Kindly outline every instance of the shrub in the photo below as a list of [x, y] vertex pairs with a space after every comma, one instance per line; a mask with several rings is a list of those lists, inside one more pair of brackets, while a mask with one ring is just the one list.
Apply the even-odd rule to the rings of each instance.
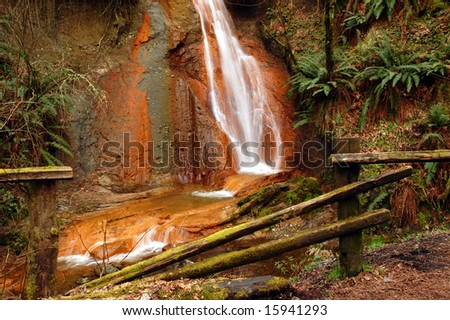
[[432, 127], [441, 127], [446, 126], [450, 124], [450, 116], [448, 107], [447, 107], [442, 104], [435, 104], [430, 108], [428, 118], [428, 125]]
[[420, 55], [397, 50], [385, 39], [381, 45], [376, 45], [368, 50], [374, 54], [373, 65], [366, 67], [357, 77], [357, 83], [365, 83], [368, 87], [368, 95], [362, 109], [359, 124], [360, 131], [363, 129], [368, 117], [369, 106], [375, 111], [381, 106], [387, 108], [388, 114], [395, 117], [400, 103], [400, 99], [403, 95], [408, 94], [414, 89], [418, 87], [423, 80], [434, 75], [444, 75], [445, 71], [445, 64], [441, 61], [435, 58], [420, 62], [419, 59]]
[[322, 117], [328, 106], [339, 99], [349, 97], [350, 92], [356, 89], [352, 79], [358, 71], [350, 59], [335, 58], [334, 69], [330, 75], [326, 70], [324, 54], [313, 56], [304, 56], [297, 61], [296, 72], [289, 80], [290, 86], [289, 95], [299, 94], [300, 108], [300, 114], [304, 116], [295, 124], [295, 128], [305, 124], [309, 121], [312, 114], [314, 114], [318, 117]]

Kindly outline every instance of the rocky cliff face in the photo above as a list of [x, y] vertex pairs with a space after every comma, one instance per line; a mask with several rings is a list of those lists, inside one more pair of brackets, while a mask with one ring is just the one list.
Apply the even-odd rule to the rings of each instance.
[[[230, 170], [224, 170], [232, 159], [226, 149], [228, 139], [218, 126], [209, 108], [206, 71], [203, 59], [202, 37], [198, 17], [190, 0], [163, 0], [150, 2], [144, 9], [140, 28], [126, 58], [119, 64], [105, 72], [101, 80], [101, 85], [107, 93], [110, 104], [98, 106], [95, 129], [100, 137], [95, 146], [100, 152], [98, 165], [95, 171], [100, 183], [107, 187], [128, 190], [152, 184], [180, 182], [185, 183], [196, 183], [220, 186], [224, 183], [224, 177], [234, 173]], [[283, 86], [288, 76], [284, 65], [263, 49], [262, 43], [256, 37], [256, 31], [249, 31], [247, 20], [238, 36], [250, 54], [254, 55], [259, 62], [271, 96], [270, 101], [276, 115], [282, 119], [284, 141], [294, 141], [290, 118], [292, 105], [284, 100], [285, 90]], [[245, 17], [240, 16], [241, 21], [245, 21]]]

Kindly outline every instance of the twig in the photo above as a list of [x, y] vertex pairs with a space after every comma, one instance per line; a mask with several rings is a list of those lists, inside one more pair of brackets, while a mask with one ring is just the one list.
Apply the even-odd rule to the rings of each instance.
[[92, 254], [92, 253], [85, 244], [80, 233], [79, 232], [72, 218], [73, 217], [69, 217], [70, 220], [81, 242], [83, 247], [84, 247], [89, 254], [94, 260], [98, 267], [101, 269], [101, 267], [98, 261], [94, 257]]
[[140, 242], [151, 229], [148, 229], [147, 231], [143, 233], [143, 234], [139, 239], [133, 246], [126, 255], [119, 263], [120, 264], [127, 258]]

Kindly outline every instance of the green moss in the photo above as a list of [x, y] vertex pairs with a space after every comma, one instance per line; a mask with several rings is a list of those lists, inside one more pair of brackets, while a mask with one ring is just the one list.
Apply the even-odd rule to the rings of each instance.
[[207, 300], [224, 300], [228, 299], [229, 295], [229, 291], [226, 289], [216, 284], [211, 284], [210, 286], [206, 286], [201, 292], [200, 291], [202, 299]]
[[274, 277], [267, 281], [267, 288], [271, 289], [269, 290], [272, 291], [279, 291], [284, 289], [290, 286], [290, 283], [288, 279], [281, 277]]
[[50, 234], [53, 236], [58, 236], [59, 234], [59, 229], [55, 227], [52, 227], [50, 231]]
[[236, 293], [235, 292], [234, 298], [237, 299], [243, 299], [248, 298], [248, 293], [245, 289], [241, 289], [241, 290]]
[[384, 246], [386, 242], [386, 238], [380, 235], [381, 236], [374, 236], [370, 237], [370, 241], [368, 247], [371, 249], [375, 249]]
[[270, 208], [262, 208], [257, 214], [258, 217], [263, 217], [273, 213], [272, 209]]
[[279, 196], [279, 197], [275, 202], [278, 200], [282, 200], [286, 205], [291, 205], [306, 201], [316, 197], [322, 193], [318, 180], [314, 178], [301, 176], [286, 182], [291, 186], [288, 191]]
[[339, 265], [332, 269], [327, 273], [327, 277], [332, 281], [335, 281], [341, 279], [343, 276], [342, 272]]

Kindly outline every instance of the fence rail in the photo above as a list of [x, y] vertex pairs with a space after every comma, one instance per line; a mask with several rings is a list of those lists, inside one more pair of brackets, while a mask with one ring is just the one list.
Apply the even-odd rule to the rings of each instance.
[[357, 164], [369, 164], [392, 163], [402, 163], [425, 162], [441, 162], [450, 161], [450, 150], [431, 150], [429, 151], [397, 151], [391, 152], [369, 153], [346, 153], [332, 154], [330, 157], [331, 163], [334, 165]]
[[[331, 154], [329, 160], [334, 166], [335, 170], [336, 182], [337, 187], [353, 182], [357, 181], [359, 176], [360, 166], [364, 164], [399, 163], [434, 162], [439, 162], [450, 161], [450, 150], [410, 151], [402, 151], [371, 153], [360, 153], [360, 138], [343, 138], [337, 140], [336, 146], [340, 146], [339, 153]], [[363, 256], [362, 231], [358, 231], [351, 234], [340, 237], [339, 252], [340, 250], [340, 262], [341, 270], [345, 276], [353, 276], [362, 271], [363, 265]], [[357, 216], [361, 214], [361, 205], [358, 197], [355, 196], [338, 202], [338, 219], [343, 220], [352, 216]]]
[[[362, 214], [358, 194], [392, 182], [400, 180], [412, 174], [412, 167], [404, 167], [366, 181], [358, 181], [360, 164], [450, 161], [450, 150], [418, 151], [371, 153], [360, 153], [360, 141], [356, 138], [340, 139], [345, 143], [340, 153], [331, 154], [330, 159], [335, 168], [336, 182], [337, 189], [321, 196], [274, 213], [262, 218], [229, 228], [201, 239], [190, 242], [168, 250], [161, 256], [156, 256], [142, 262], [137, 266], [129, 266], [119, 271], [88, 283], [86, 287], [93, 288], [125, 282], [153, 271], [157, 271], [170, 265], [272, 225], [335, 202], [338, 203], [338, 223], [332, 223], [316, 230], [305, 230], [290, 239], [284, 240], [292, 244], [292, 248], [297, 248], [307, 244], [318, 243], [333, 237], [340, 237], [340, 266], [344, 276], [354, 276], [362, 270], [363, 256], [362, 232], [364, 228], [384, 222], [389, 214], [388, 210]], [[31, 283], [36, 286], [36, 290], [29, 298], [45, 297], [52, 294], [52, 284], [56, 270], [57, 240], [56, 208], [55, 203], [56, 191], [56, 180], [73, 178], [73, 172], [71, 167], [39, 167], [37, 168], [9, 169], [0, 169], [0, 182], [31, 182], [32, 190], [30, 205], [30, 214], [32, 231], [41, 230], [40, 232], [33, 232], [30, 241], [28, 275], [32, 277]], [[282, 243], [275, 242], [254, 246], [261, 257], [252, 254], [252, 262], [282, 253], [289, 249]], [[191, 269], [201, 266], [205, 266], [204, 272], [217, 271], [223, 262], [218, 256], [195, 263], [196, 267], [179, 268], [175, 276], [190, 277]], [[232, 253], [235, 262], [227, 262], [229, 268], [249, 262], [244, 259], [249, 254], [245, 251]], [[354, 225], [351, 230], [346, 227], [367, 216], [376, 216], [373, 221]], [[315, 232], [326, 232], [317, 237], [310, 237]], [[167, 279], [174, 279], [175, 274], [166, 274]], [[344, 229], [337, 231], [336, 227], [342, 225]], [[197, 277], [208, 274], [196, 274]], [[305, 237], [310, 240], [304, 242]], [[223, 258], [228, 258], [226, 253]]]

